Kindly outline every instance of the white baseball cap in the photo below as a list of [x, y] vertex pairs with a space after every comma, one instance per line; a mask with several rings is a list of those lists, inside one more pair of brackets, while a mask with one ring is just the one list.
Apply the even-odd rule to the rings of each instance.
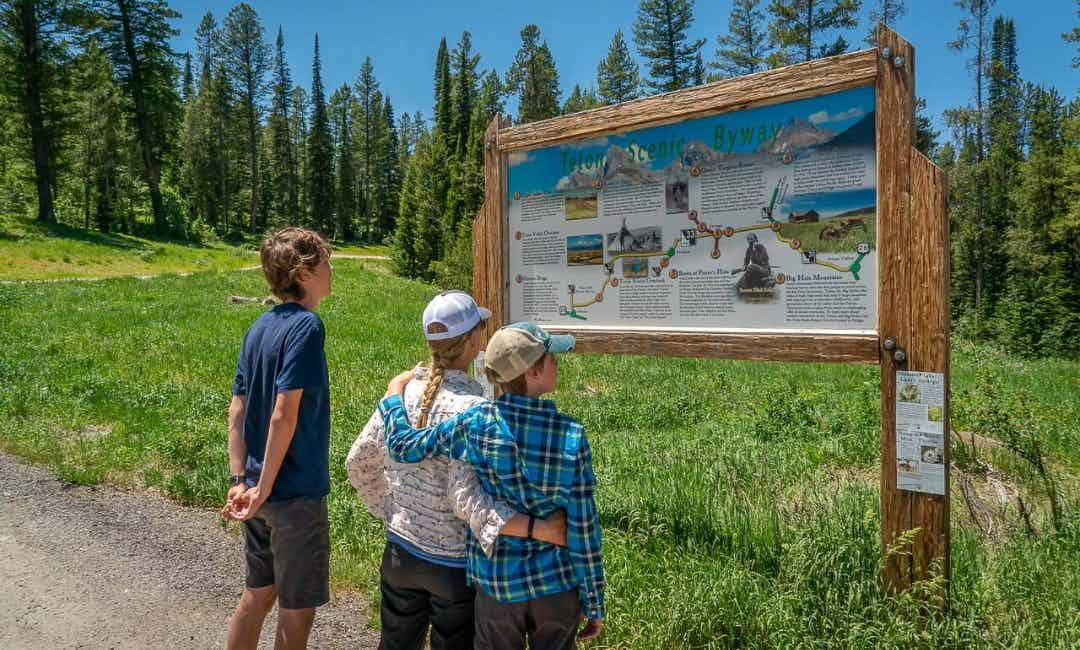
[[[478, 307], [474, 299], [467, 293], [455, 290], [441, 293], [430, 301], [423, 312], [423, 323], [425, 336], [429, 340], [441, 340], [458, 337], [471, 331], [478, 323], [491, 317], [491, 311], [482, 307]], [[433, 323], [441, 325], [447, 331], [435, 332], [431, 331]]]

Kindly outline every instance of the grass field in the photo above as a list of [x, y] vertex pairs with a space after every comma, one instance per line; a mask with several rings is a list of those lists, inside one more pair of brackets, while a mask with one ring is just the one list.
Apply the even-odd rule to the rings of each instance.
[[[108, 234], [78, 230], [61, 225], [44, 227], [24, 219], [0, 219], [0, 256], [5, 262], [0, 268], [0, 281], [114, 277], [238, 269], [258, 264], [258, 239], [252, 237], [238, 245], [216, 242], [197, 244], [171, 240], [160, 240], [121, 234]], [[338, 253], [354, 255], [386, 255], [386, 247], [349, 245], [335, 248]]]
[[[597, 648], [773, 647], [956, 648], [976, 647], [1065, 648], [1080, 645], [1080, 489], [1080, 362], [1058, 360], [1022, 361], [958, 341], [953, 354], [954, 424], [989, 437], [975, 452], [954, 448], [952, 584], [948, 614], [924, 608], [908, 597], [888, 598], [878, 588], [878, 379], [876, 367], [572, 355], [560, 364], [559, 406], [584, 422], [593, 447], [608, 585], [608, 619]], [[155, 488], [184, 503], [219, 506], [227, 485], [226, 408], [240, 338], [263, 307], [226, 304], [229, 294], [264, 295], [259, 273], [232, 271], [140, 279], [0, 285], [0, 448], [51, 467], [68, 480], [81, 483], [104, 481]], [[392, 374], [425, 358], [418, 318], [434, 287], [382, 275], [362, 261], [342, 260], [336, 264], [335, 293], [323, 306], [332, 389], [331, 498], [333, 573], [336, 585], [360, 589], [377, 605], [377, 570], [384, 532], [347, 487], [343, 459]], [[991, 442], [1016, 431], [1038, 438], [1066, 507], [1056, 527], [1050, 522], [1044, 481], [1020, 457]], [[988, 514], [976, 524], [956, 486], [961, 475]], [[1034, 536], [1026, 532], [1013, 501], [998, 499], [1017, 492], [1033, 507]]]

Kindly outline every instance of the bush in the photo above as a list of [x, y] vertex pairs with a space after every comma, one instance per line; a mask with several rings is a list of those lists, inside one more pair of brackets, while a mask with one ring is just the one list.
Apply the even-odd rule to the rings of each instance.
[[468, 292], [472, 291], [472, 275], [473, 271], [472, 248], [472, 231], [470, 222], [466, 220], [459, 224], [450, 246], [445, 252], [443, 259], [432, 262], [431, 269], [435, 284], [443, 289], [457, 289]]

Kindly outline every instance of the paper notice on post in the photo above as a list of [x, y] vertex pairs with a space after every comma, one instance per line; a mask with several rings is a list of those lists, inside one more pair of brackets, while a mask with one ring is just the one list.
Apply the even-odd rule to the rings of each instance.
[[941, 495], [945, 494], [945, 384], [944, 375], [939, 373], [896, 371], [896, 443], [897, 485], [898, 489]]

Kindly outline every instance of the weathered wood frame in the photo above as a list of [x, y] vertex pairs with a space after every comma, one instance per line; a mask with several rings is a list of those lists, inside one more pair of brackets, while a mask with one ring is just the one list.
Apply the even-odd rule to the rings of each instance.
[[[485, 132], [485, 200], [473, 229], [474, 295], [493, 311], [486, 335], [505, 322], [508, 312], [508, 154], [565, 142], [660, 125], [873, 85], [876, 90], [878, 321], [874, 334], [680, 332], [558, 327], [548, 329], [574, 333], [580, 352], [765, 360], [877, 363], [881, 370], [881, 515], [882, 579], [889, 589], [902, 589], [935, 571], [949, 575], [949, 491], [943, 497], [896, 489], [895, 379], [897, 369], [944, 373], [948, 391], [948, 233], [945, 174], [914, 149], [914, 51], [910, 44], [887, 27], [879, 26], [877, 49], [852, 53], [519, 126], [511, 126], [509, 119], [497, 115]], [[949, 475], [949, 409], [945, 404], [945, 473]], [[902, 539], [910, 540], [910, 547], [897, 546]]]

